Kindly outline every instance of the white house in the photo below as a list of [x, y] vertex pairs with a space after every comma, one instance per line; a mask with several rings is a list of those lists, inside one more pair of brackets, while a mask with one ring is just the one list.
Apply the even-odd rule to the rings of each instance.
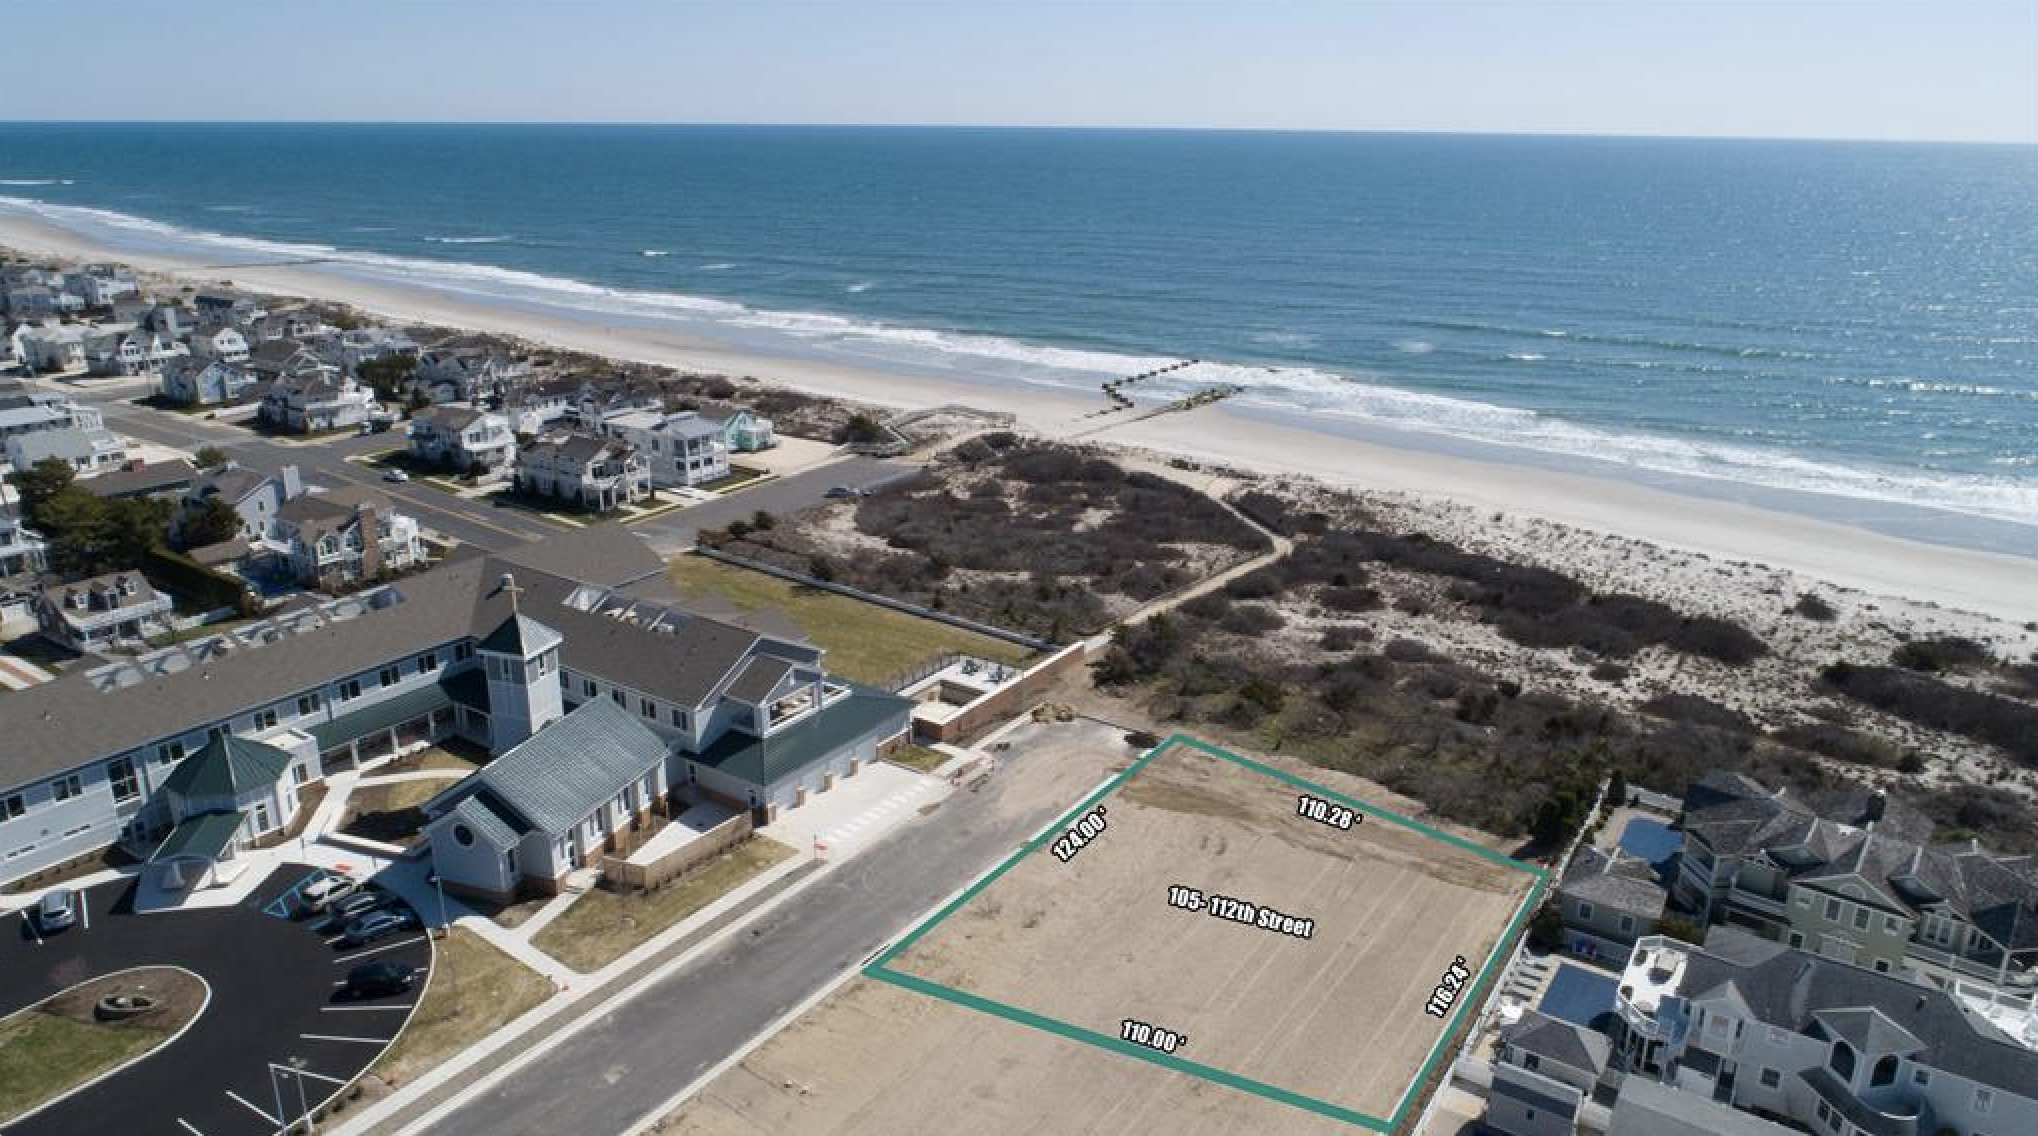
[[73, 649], [87, 651], [138, 641], [165, 628], [165, 620], [174, 606], [170, 598], [155, 591], [138, 571], [119, 571], [79, 581], [47, 587], [42, 592], [39, 617], [42, 630], [49, 637]]
[[43, 373], [62, 373], [82, 370], [86, 365], [85, 328], [72, 324], [32, 327], [16, 335], [23, 364], [33, 371]]
[[127, 460], [128, 453], [125, 440], [100, 426], [70, 426], [15, 435], [6, 438], [6, 456], [15, 470], [26, 470], [45, 460], [61, 460], [85, 477], [118, 466]]
[[410, 568], [424, 561], [425, 553], [421, 530], [414, 518], [395, 511], [386, 496], [366, 487], [349, 487], [329, 492], [296, 496], [277, 509], [273, 540], [281, 545], [292, 575], [306, 585], [334, 591]]
[[179, 504], [180, 518], [188, 518], [213, 500], [221, 501], [233, 509], [240, 518], [240, 536], [251, 542], [271, 540], [276, 534], [276, 523], [284, 505], [304, 495], [306, 491], [296, 465], [284, 466], [274, 478], [231, 464], [202, 475], [185, 494]]
[[258, 381], [253, 374], [237, 364], [221, 358], [192, 357], [173, 361], [164, 367], [159, 382], [159, 391], [166, 400], [185, 405], [235, 404]]
[[729, 444], [721, 423], [689, 410], [668, 415], [652, 411], [634, 411], [608, 416], [601, 424], [604, 432], [627, 441], [646, 458], [652, 484], [660, 489], [696, 486], [730, 476]]
[[190, 352], [197, 358], [235, 363], [245, 362], [250, 356], [251, 348], [241, 331], [231, 326], [221, 326], [200, 331], [192, 335], [189, 340]]
[[411, 453], [418, 461], [459, 471], [491, 476], [506, 472], [515, 461], [516, 443], [508, 421], [503, 415], [472, 408], [440, 405], [421, 409], [410, 420], [408, 437]]
[[368, 422], [379, 409], [373, 390], [361, 386], [350, 376], [331, 376], [322, 369], [310, 374], [290, 374], [276, 379], [264, 395], [258, 412], [264, 421], [279, 428], [296, 432], [307, 433], [349, 428]]
[[546, 437], [520, 449], [515, 458], [515, 484], [521, 492], [568, 501], [593, 512], [605, 512], [642, 499], [651, 492], [650, 473], [642, 456], [632, 446], [618, 438], [569, 433]]

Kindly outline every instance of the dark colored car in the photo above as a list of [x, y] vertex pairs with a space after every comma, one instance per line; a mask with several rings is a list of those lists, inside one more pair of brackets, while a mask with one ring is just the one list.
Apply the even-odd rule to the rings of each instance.
[[388, 996], [406, 992], [412, 988], [418, 972], [414, 967], [404, 964], [383, 962], [367, 964], [352, 968], [338, 994], [343, 998], [367, 998]]
[[403, 930], [407, 930], [416, 926], [415, 915], [407, 910], [378, 909], [360, 917], [348, 924], [343, 934], [343, 942], [349, 946], [362, 946]]
[[365, 889], [353, 893], [330, 905], [323, 918], [312, 927], [319, 934], [331, 934], [341, 931], [352, 921], [392, 901], [387, 895], [376, 890]]

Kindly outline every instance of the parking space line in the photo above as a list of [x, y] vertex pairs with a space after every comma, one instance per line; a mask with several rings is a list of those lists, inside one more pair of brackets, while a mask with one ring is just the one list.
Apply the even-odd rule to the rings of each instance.
[[378, 1038], [304, 1033], [300, 1035], [301, 1039], [340, 1042], [348, 1042], [381, 1045], [387, 1044], [392, 1038]]
[[345, 1085], [349, 1083], [345, 1080], [319, 1073], [309, 1069], [295, 1069], [296, 1073], [337, 1085]]
[[89, 896], [81, 890], [74, 891], [74, 898], [78, 904], [81, 912], [83, 926], [83, 930], [87, 931], [91, 930], [90, 907]]
[[231, 1090], [226, 1090], [225, 1095], [252, 1111], [269, 1123], [280, 1126], [282, 1122]]
[[206, 1136], [203, 1132], [182, 1118], [178, 1116], [177, 1123], [193, 1136]]
[[383, 1011], [399, 1011], [411, 1009], [413, 1004], [404, 1005], [350, 1006], [325, 1006], [320, 1008], [324, 1012], [360, 1012]]
[[421, 934], [414, 938], [362, 951], [349, 955], [339, 956], [332, 960], [335, 965], [387, 951], [427, 941], [427, 936]]

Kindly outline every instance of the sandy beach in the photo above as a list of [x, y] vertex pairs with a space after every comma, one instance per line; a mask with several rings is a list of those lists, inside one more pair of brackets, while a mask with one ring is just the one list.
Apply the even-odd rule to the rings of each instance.
[[45, 222], [0, 217], [0, 245], [38, 256], [115, 261], [197, 283], [231, 282], [246, 289], [346, 303], [387, 319], [495, 332], [598, 355], [756, 379], [808, 392], [900, 408], [960, 404], [1013, 414], [1024, 429], [1051, 437], [1124, 447], [1274, 476], [1314, 479], [1343, 488], [1452, 502], [1514, 521], [1537, 519], [1731, 562], [1747, 562], [1837, 587], [2018, 622], [2038, 620], [2038, 562], [2020, 557], [1928, 544], [1774, 510], [1674, 493], [1615, 480], [1373, 443], [1288, 425], [1217, 406], [1098, 428], [1100, 420], [1084, 418], [1105, 402], [1045, 388], [891, 373], [764, 353], [657, 328], [614, 326], [475, 303], [440, 291], [367, 283], [311, 266], [209, 268], [194, 262], [105, 248]]

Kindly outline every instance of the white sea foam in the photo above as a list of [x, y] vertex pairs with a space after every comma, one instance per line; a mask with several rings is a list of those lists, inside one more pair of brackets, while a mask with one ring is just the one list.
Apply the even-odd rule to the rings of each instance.
[[1533, 362], [1542, 361], [1547, 357], [1543, 354], [1531, 352], [1510, 352], [1505, 356], [1510, 360], [1520, 362]]
[[670, 255], [668, 250], [656, 249], [643, 249], [640, 253], [641, 256], [648, 258], [658, 258]]
[[0, 179], [0, 186], [19, 187], [35, 187], [66, 186], [76, 184], [72, 179]]
[[875, 286], [875, 282], [865, 281], [851, 284], [845, 287], [844, 291], [848, 293], [859, 294], [867, 291]]
[[721, 271], [730, 269], [736, 266], [732, 263], [728, 262], [718, 262], [699, 265], [698, 268], [702, 271]]
[[1393, 345], [1396, 349], [1406, 354], [1421, 355], [1429, 354], [1435, 350], [1435, 345], [1427, 340], [1397, 340]]
[[[0, 196], [0, 211], [33, 215], [112, 245], [212, 256], [224, 251], [281, 260], [321, 259], [320, 271], [454, 294], [481, 302], [512, 302], [597, 318], [621, 316], [682, 322], [712, 336], [716, 328], [785, 339], [811, 350], [857, 359], [1093, 393], [1101, 379], [1141, 373], [1179, 360], [1172, 357], [1036, 344], [1004, 337], [891, 326], [824, 313], [762, 310], [724, 301], [675, 293], [619, 289], [490, 265], [414, 258], [190, 230], [112, 211]], [[1311, 367], [1274, 367], [1206, 362], [1140, 385], [1141, 398], [1167, 399], [1225, 382], [1239, 386], [1239, 404], [1391, 429], [1527, 449], [1664, 473], [1910, 504], [2031, 523], [2038, 522], [2038, 481], [2011, 476], [1957, 475], [1862, 468], [1820, 461], [1765, 447], [1595, 428], [1517, 408], [1413, 391]], [[1410, 341], [1395, 346], [1421, 353], [1431, 345]], [[733, 267], [732, 263], [700, 266], [704, 270]]]
[[490, 235], [488, 236], [427, 236], [423, 238], [426, 242], [453, 245], [482, 245], [508, 242], [515, 238], [508, 235]]

